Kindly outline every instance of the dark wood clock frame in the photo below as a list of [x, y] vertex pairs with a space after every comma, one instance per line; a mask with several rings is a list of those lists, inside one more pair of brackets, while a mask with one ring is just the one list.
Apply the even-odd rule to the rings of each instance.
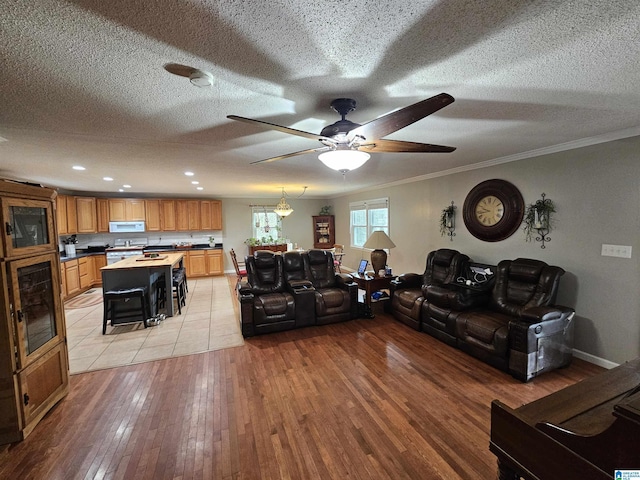
[[[519, 190], [514, 185], [507, 181], [498, 179], [491, 179], [480, 183], [471, 190], [464, 201], [463, 210], [463, 220], [469, 232], [475, 237], [481, 240], [491, 242], [501, 241], [513, 235], [522, 223], [525, 207], [523, 198]], [[489, 195], [495, 196], [502, 202], [504, 209], [503, 217], [495, 225], [489, 226], [482, 224], [476, 216], [476, 207], [478, 202]]]

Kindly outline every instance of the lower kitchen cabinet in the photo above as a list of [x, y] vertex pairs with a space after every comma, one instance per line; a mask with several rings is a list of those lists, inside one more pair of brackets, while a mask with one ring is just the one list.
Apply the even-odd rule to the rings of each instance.
[[77, 294], [81, 291], [80, 277], [80, 273], [79, 268], [78, 259], [73, 259], [62, 263], [62, 265], [65, 270], [65, 284], [66, 298], [72, 297]]
[[223, 260], [222, 250], [206, 250], [205, 253], [207, 269], [207, 275], [221, 275], [224, 273]]

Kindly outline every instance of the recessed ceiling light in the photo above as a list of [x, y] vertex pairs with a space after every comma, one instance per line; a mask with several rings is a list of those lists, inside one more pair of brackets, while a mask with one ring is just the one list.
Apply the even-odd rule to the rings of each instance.
[[131, 188], [131, 185], [125, 184], [121, 186], [124, 188]]
[[184, 174], [187, 176], [194, 176], [194, 173], [189, 171], [186, 171]]
[[197, 190], [203, 190], [203, 187], [197, 187], [196, 186]]
[[74, 170], [82, 171], [87, 169], [86, 168], [82, 166], [78, 165], [76, 165], [72, 167]]
[[112, 181], [115, 180], [111, 177], [103, 177], [103, 180], [106, 181]]
[[124, 192], [124, 189], [121, 188], [117, 190], [120, 192]]
[[199, 181], [192, 181], [191, 183], [194, 185], [198, 185], [199, 183]]

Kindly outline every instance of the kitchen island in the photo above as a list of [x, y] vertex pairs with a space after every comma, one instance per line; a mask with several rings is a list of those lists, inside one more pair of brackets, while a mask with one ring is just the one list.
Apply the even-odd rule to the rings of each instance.
[[158, 302], [156, 285], [164, 276], [165, 288], [164, 286], [166, 312], [166, 316], [174, 316], [172, 274], [173, 268], [183, 267], [184, 252], [166, 252], [154, 257], [141, 255], [127, 258], [101, 268], [103, 291], [115, 290], [146, 286], [149, 293], [149, 311], [156, 314]]

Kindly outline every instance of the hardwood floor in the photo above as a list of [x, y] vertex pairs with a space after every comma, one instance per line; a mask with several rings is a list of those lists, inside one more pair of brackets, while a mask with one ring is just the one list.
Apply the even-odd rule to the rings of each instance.
[[56, 406], [25, 441], [0, 448], [0, 478], [5, 479], [304, 479], [496, 479], [496, 459], [489, 451], [490, 401], [497, 398], [514, 407], [546, 395], [603, 370], [578, 359], [568, 368], [545, 374], [526, 385], [425, 334], [414, 331], [381, 313], [372, 320], [358, 320], [329, 326], [315, 327], [247, 339], [245, 346], [71, 376], [71, 394]]

